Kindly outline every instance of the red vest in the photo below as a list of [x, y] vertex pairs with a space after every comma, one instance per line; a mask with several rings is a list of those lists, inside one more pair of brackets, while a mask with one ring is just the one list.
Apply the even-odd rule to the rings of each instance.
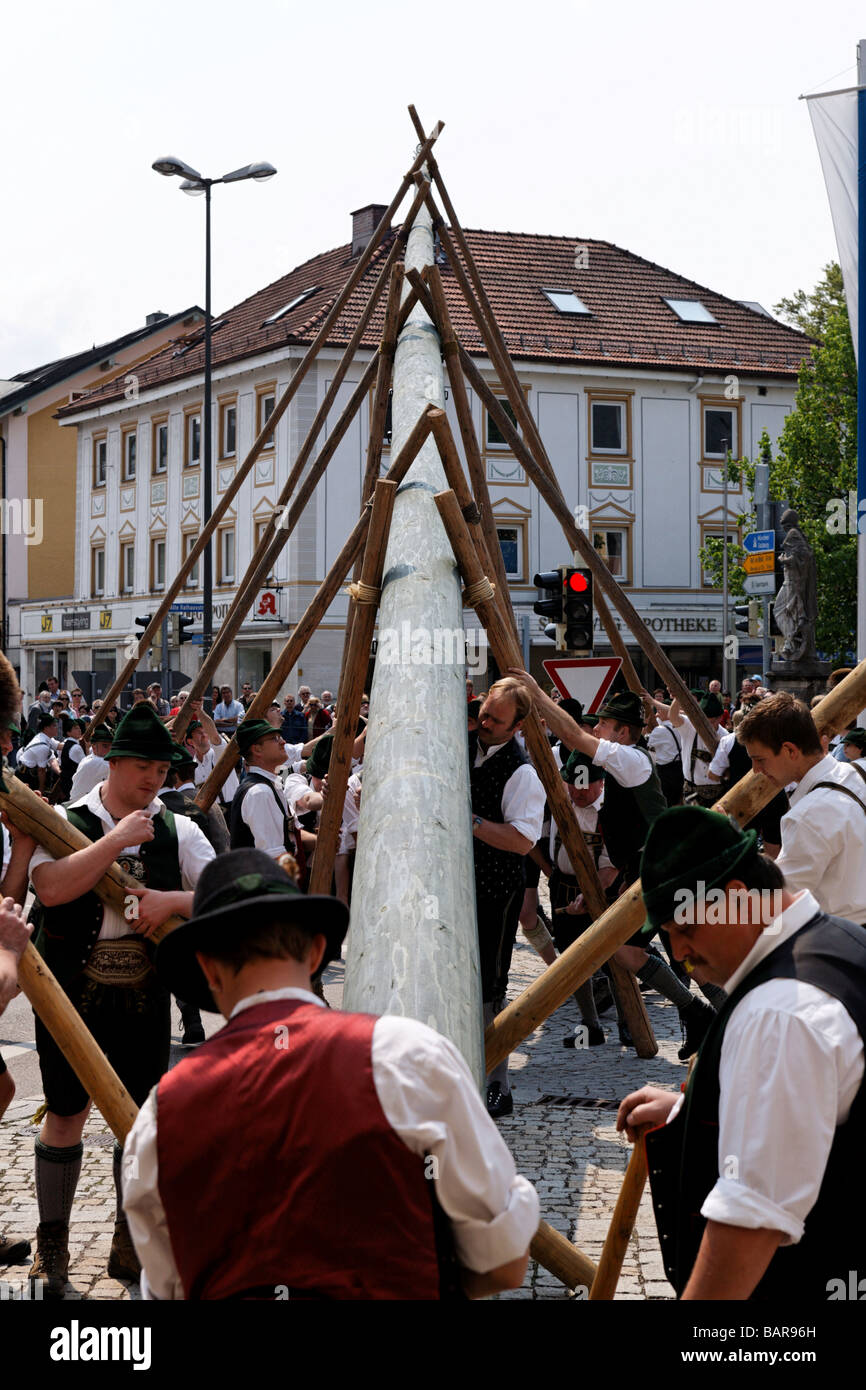
[[187, 1299], [225, 1299], [255, 1289], [275, 1299], [277, 1285], [331, 1299], [438, 1299], [439, 1279], [431, 1186], [425, 1179], [425, 1159], [412, 1154], [389, 1124], [374, 1088], [371, 1055], [374, 1016], [339, 1012], [292, 999], [254, 1005], [238, 1014], [217, 1034], [161, 1079], [157, 1093], [159, 1187], [175, 1261]]

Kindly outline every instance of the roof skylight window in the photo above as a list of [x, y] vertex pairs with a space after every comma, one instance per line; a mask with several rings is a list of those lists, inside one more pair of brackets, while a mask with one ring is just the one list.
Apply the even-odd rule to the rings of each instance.
[[320, 291], [321, 286], [313, 286], [297, 296], [290, 302], [278, 311], [267, 318], [264, 322], [264, 326], [274, 323]]
[[542, 292], [559, 312], [565, 314], [590, 314], [591, 312], [573, 291], [542, 287]]
[[700, 301], [666, 298], [665, 301], [683, 323], [703, 323], [714, 324], [718, 322]]

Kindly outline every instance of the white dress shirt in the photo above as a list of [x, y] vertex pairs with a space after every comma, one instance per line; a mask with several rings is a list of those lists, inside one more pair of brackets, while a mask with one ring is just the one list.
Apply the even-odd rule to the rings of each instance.
[[668, 765], [681, 756], [681, 742], [679, 734], [674, 729], [670, 722], [659, 720], [655, 727], [647, 736], [646, 741], [658, 767]]
[[616, 782], [625, 788], [634, 788], [641, 785], [650, 779], [654, 770], [652, 758], [634, 745], [621, 744], [600, 738], [593, 760], [595, 764], [611, 774]]
[[[862, 924], [866, 923], [866, 810], [861, 808], [866, 799], [866, 784], [854, 768], [827, 755], [809, 770], [789, 795], [790, 809], [781, 819], [782, 850], [776, 862], [792, 891], [805, 888], [812, 892], [824, 911]], [[860, 806], [842, 792], [823, 788], [812, 790], [818, 782], [830, 782], [848, 788], [857, 798]]]
[[[437, 1198], [451, 1222], [458, 1259], [464, 1267], [482, 1274], [523, 1255], [539, 1222], [539, 1202], [534, 1186], [516, 1172], [512, 1156], [487, 1113], [465, 1061], [452, 1043], [424, 1024], [410, 1018], [386, 1016], [375, 1021], [372, 1042], [372, 1075], [377, 1095], [388, 1122], [411, 1153], [438, 1158]], [[138, 1115], [125, 1143], [123, 1166], [124, 1207], [142, 1267], [141, 1290], [144, 1299], [183, 1299], [184, 1293], [175, 1263], [158, 1185], [157, 1118], [154, 1088]], [[231, 1016], [262, 1003], [295, 999], [325, 1007], [314, 995], [298, 987], [265, 991], [239, 1001]], [[371, 1218], [388, 1220], [387, 1210]]]
[[[730, 752], [736, 740], [736, 733], [732, 731], [721, 735], [716, 751], [709, 766], [709, 771], [719, 778], [723, 777], [730, 767]], [[696, 775], [698, 765], [696, 762]]]
[[43, 732], [39, 732], [18, 754], [18, 764], [32, 769], [41, 768], [46, 768], [55, 757], [61, 745]]
[[233, 721], [230, 726], [234, 731], [239, 720], [243, 720], [246, 712], [242, 703], [236, 699], [226, 703], [222, 701], [217, 704], [213, 711], [213, 721]]
[[[194, 776], [195, 783], [197, 787], [201, 785], [206, 781], [227, 745], [227, 741], [223, 739], [221, 745], [211, 745], [201, 760], [197, 760], [197, 765]], [[232, 800], [239, 785], [238, 773], [233, 768], [223, 783], [220, 793], [221, 799], [228, 804]]]
[[107, 760], [95, 754], [91, 753], [82, 758], [74, 775], [70, 791], [70, 803], [75, 802], [83, 798], [92, 790], [107, 778], [109, 769]]
[[[695, 743], [696, 729], [687, 716], [681, 715], [682, 723], [676, 728], [682, 743], [682, 759], [684, 778], [693, 782], [695, 786], [716, 786], [709, 780], [709, 761], [705, 762], [696, 755], [694, 765], [694, 775], [692, 776], [691, 768], [692, 752]], [[707, 750], [706, 746], [702, 739], [698, 739], [698, 751], [707, 751], [713, 756], [718, 748], [718, 743], [711, 749]]]
[[[755, 987], [733, 1010], [723, 1037], [719, 1077], [720, 1088], [718, 1159], [720, 1176], [700, 1209], [705, 1218], [750, 1229], [766, 1228], [783, 1232], [782, 1246], [801, 1240], [805, 1219], [817, 1199], [837, 1125], [845, 1122], [864, 1075], [864, 1046], [855, 1023], [839, 1001], [816, 987], [791, 979], [777, 979]], [[803, 927], [820, 909], [811, 893], [803, 891], [760, 937], [724, 987], [730, 995], [746, 975], [777, 946]], [[669, 1117], [669, 1123], [684, 1103], [681, 1096]]]
[[256, 848], [276, 859], [286, 852], [284, 840], [284, 824], [277, 802], [282, 806], [291, 826], [296, 822], [278, 775], [257, 767], [249, 769], [254, 775], [268, 781], [274, 790], [262, 785], [254, 785], [245, 793], [241, 808], [241, 818], [253, 835]]
[[[545, 792], [535, 768], [528, 762], [519, 766], [506, 781], [501, 800], [503, 823], [510, 825], [534, 845], [542, 835], [544, 816]], [[498, 753], [506, 744], [492, 745], [485, 751], [478, 742], [474, 767], [480, 767]]]
[[[598, 798], [589, 807], [580, 807], [571, 802], [571, 808], [583, 833], [600, 833], [599, 814], [604, 798], [603, 789]], [[555, 863], [560, 872], [574, 877], [575, 872], [563, 844], [560, 844]], [[550, 820], [549, 857], [553, 861], [558, 830], [555, 820]], [[597, 865], [598, 870], [614, 868], [603, 845]]]
[[[177, 815], [175, 821], [178, 844], [178, 854], [183, 890], [192, 892], [205, 865], [215, 857], [215, 851], [199, 827], [188, 817]], [[131, 934], [131, 925], [117, 909], [105, 902], [102, 927], [99, 934], [99, 940], [116, 939]], [[109, 831], [117, 824], [103, 804], [99, 785], [75, 802], [70, 802], [68, 809], [85, 808], [93, 813]], [[48, 850], [39, 846], [31, 858], [29, 868], [30, 875], [41, 864], [56, 862]], [[144, 809], [149, 816], [164, 815], [167, 809], [157, 797]], [[119, 851], [117, 858], [121, 859], [126, 855], [133, 857], [140, 855], [141, 845], [133, 845]], [[66, 819], [67, 808], [59, 804], [55, 810]]]

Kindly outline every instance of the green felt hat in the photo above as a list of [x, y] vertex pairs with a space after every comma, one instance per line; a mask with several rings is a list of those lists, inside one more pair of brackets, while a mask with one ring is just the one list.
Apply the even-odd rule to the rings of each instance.
[[164, 762], [171, 762], [173, 743], [170, 734], [150, 703], [143, 701], [132, 707], [119, 722], [112, 738], [108, 758], [129, 757]]
[[333, 734], [327, 734], [317, 741], [306, 761], [306, 771], [309, 776], [314, 776], [320, 779], [324, 779], [328, 772], [333, 744]]
[[189, 738], [191, 734], [204, 727], [200, 720], [191, 720], [187, 726], [184, 736], [184, 738]]
[[723, 706], [721, 701], [715, 693], [711, 693], [703, 696], [701, 702], [701, 707], [703, 711], [708, 718], [719, 717], [723, 714]]
[[111, 743], [115, 735], [111, 728], [104, 724], [100, 724], [95, 727], [91, 740], [91, 744], [97, 742], [107, 742]]
[[242, 722], [238, 727], [236, 733], [237, 744], [242, 754], [246, 755], [252, 744], [265, 737], [278, 732], [271, 724], [264, 720], [255, 719]]
[[8, 720], [6, 728], [12, 733], [19, 736], [21, 732], [20, 726], [13, 720]]
[[660, 814], [650, 827], [641, 859], [640, 878], [647, 919], [643, 932], [648, 936], [675, 918], [675, 913], [683, 900], [682, 890], [690, 891], [699, 899], [707, 890], [719, 886], [736, 876], [735, 871], [753, 861], [757, 854], [757, 835], [754, 830], [744, 831], [730, 818], [717, 812], [696, 806], [672, 807]]
[[582, 770], [587, 774], [579, 779], [584, 786], [603, 779], [604, 775], [604, 770], [593, 763], [587, 755], [575, 749], [571, 754], [561, 770], [561, 775], [564, 781], [573, 785], [578, 778], [578, 773]]
[[858, 749], [866, 751], [866, 730], [860, 728], [856, 728], [845, 733], [840, 741], [844, 744], [849, 743], [857, 747]]
[[172, 741], [171, 766], [174, 771], [178, 771], [184, 767], [196, 767], [197, 761], [193, 755], [183, 746]]
[[625, 724], [641, 727], [645, 724], [645, 714], [642, 698], [635, 693], [630, 691], [625, 691], [616, 694], [606, 701], [599, 712], [599, 718], [609, 718]]

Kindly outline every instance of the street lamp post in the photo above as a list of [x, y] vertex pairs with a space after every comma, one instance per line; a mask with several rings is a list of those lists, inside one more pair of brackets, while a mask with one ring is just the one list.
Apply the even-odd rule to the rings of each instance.
[[[202, 528], [208, 525], [212, 512], [212, 377], [211, 262], [211, 189], [214, 184], [238, 182], [251, 179], [264, 183], [278, 172], [271, 164], [260, 162], [244, 166], [216, 179], [206, 178], [182, 160], [169, 156], [154, 161], [152, 168], [165, 176], [179, 176], [183, 178], [181, 190], [192, 196], [205, 196], [205, 321], [204, 344], [204, 392], [202, 437], [204, 481]], [[202, 656], [206, 656], [212, 644], [213, 632], [213, 586], [212, 545], [209, 541], [203, 553], [203, 613]]]

